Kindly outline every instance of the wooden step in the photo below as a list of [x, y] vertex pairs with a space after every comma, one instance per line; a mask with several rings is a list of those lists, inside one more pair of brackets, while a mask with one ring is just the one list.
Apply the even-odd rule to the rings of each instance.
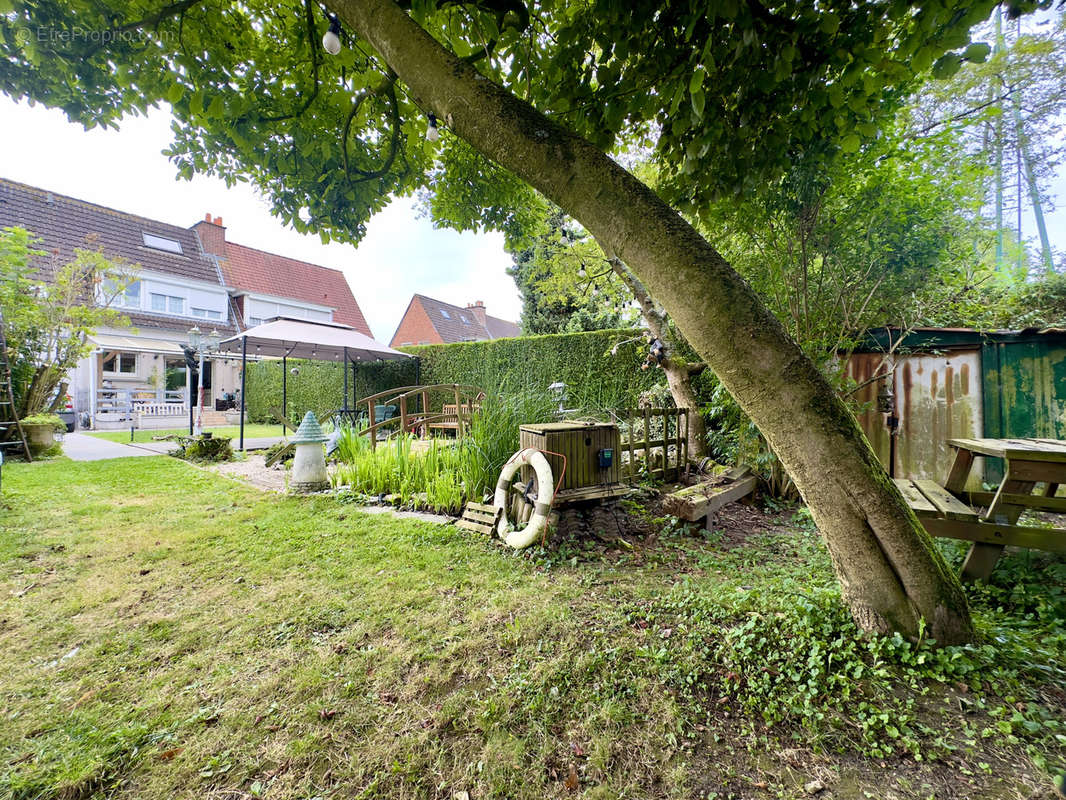
[[474, 502], [468, 502], [463, 511], [461, 519], [456, 522], [456, 527], [486, 535], [492, 535], [494, 531], [502, 510], [497, 509], [493, 506]]

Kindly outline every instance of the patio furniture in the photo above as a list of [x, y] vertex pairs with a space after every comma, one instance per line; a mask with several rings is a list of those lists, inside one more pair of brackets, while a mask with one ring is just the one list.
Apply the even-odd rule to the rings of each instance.
[[[1066, 529], [1016, 525], [1025, 509], [1061, 514], [1066, 512], [1066, 498], [1055, 497], [1059, 485], [1066, 482], [1066, 441], [1033, 438], [1029, 439], [949, 439], [947, 443], [956, 449], [955, 458], [943, 487], [930, 480], [895, 479], [895, 483], [930, 535], [973, 541], [963, 565], [961, 577], [965, 580], [988, 579], [1006, 545], [1066, 553]], [[1004, 477], [996, 492], [963, 490], [977, 457], [999, 457], [1005, 461]]]

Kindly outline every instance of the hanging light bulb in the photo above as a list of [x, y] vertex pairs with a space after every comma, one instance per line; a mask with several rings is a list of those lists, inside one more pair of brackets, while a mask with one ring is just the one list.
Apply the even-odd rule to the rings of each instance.
[[322, 40], [322, 45], [326, 52], [331, 55], [338, 55], [341, 49], [341, 39], [340, 41], [341, 26], [338, 18], [334, 13], [329, 16], [330, 25]]
[[577, 274], [581, 278], [585, 278], [587, 274], [585, 269], [582, 265], [581, 269], [580, 267]]
[[437, 125], [437, 117], [431, 113], [428, 116], [428, 126], [426, 132], [426, 139], [431, 142], [439, 140], [440, 134]]

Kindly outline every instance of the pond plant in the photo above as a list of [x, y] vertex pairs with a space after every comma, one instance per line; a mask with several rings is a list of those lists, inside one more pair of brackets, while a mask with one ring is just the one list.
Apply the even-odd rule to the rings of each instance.
[[372, 450], [368, 437], [358, 429], [345, 429], [338, 443], [337, 456], [341, 464], [333, 478], [335, 486], [348, 488], [351, 492], [375, 497], [385, 495], [402, 504], [454, 513], [468, 500], [479, 500], [494, 487], [502, 465], [519, 447], [519, 425], [547, 421], [553, 418], [553, 402], [545, 392], [527, 390], [506, 396], [488, 396], [474, 415], [468, 435], [458, 440], [433, 439], [425, 449], [414, 447], [414, 438], [408, 435], [397, 436]]

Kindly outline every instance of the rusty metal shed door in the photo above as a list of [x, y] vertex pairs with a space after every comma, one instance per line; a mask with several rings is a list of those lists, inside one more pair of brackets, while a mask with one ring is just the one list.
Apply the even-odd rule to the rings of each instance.
[[[895, 388], [900, 424], [893, 475], [897, 477], [924, 478], [940, 481], [945, 479], [954, 457], [954, 450], [946, 444], [946, 439], [960, 437], [978, 437], [982, 435], [983, 421], [980, 349], [953, 350], [937, 355], [909, 355], [898, 357], [895, 375]], [[971, 488], [979, 489], [980, 477], [973, 474]]]

